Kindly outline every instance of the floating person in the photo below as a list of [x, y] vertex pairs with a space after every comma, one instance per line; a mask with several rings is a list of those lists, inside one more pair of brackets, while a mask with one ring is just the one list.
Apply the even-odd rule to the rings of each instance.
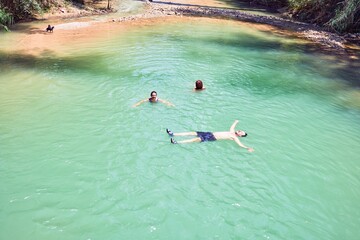
[[160, 102], [165, 104], [169, 106], [175, 106], [175, 105], [165, 100], [161, 99], [157, 97], [157, 93], [156, 91], [152, 91], [150, 95], [151, 97], [140, 101], [132, 106], [135, 107], [136, 107], [142, 104], [143, 103], [147, 102], [154, 103]]
[[248, 147], [241, 143], [238, 137], [246, 137], [247, 133], [241, 130], [235, 131], [235, 127], [239, 121], [235, 119], [235, 121], [230, 128], [231, 129], [227, 132], [191, 132], [173, 133], [170, 129], [166, 129], [167, 132], [171, 137], [176, 136], [195, 136], [197, 137], [191, 139], [179, 141], [174, 140], [174, 138], [171, 138], [171, 143], [175, 144], [199, 142], [213, 141], [220, 140], [232, 140], [236, 142], [239, 146], [246, 149], [250, 152], [252, 152], [255, 150], [252, 148]]
[[201, 80], [197, 80], [195, 83], [195, 85], [194, 90], [199, 91], [200, 90], [204, 90], [205, 88], [205, 86], [204, 86], [202, 81]]
[[46, 32], [53, 32], [54, 26], [48, 25], [47, 29], [46, 27]]

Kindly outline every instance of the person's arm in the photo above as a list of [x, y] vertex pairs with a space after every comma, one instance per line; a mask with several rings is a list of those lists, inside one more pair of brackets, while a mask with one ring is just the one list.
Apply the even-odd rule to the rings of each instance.
[[169, 106], [176, 106], [170, 102], [167, 101], [159, 98], [158, 101], [165, 104]]
[[147, 99], [143, 99], [145, 100], [142, 100], [137, 103], [132, 106], [135, 107], [136, 107], [140, 105], [145, 102], [150, 101]]
[[230, 132], [235, 132], [235, 128], [239, 121], [237, 120], [236, 119], [230, 128]]
[[246, 149], [250, 152], [253, 152], [255, 150], [252, 148], [248, 147], [241, 143], [239, 139], [237, 138], [235, 138], [234, 141], [241, 147]]

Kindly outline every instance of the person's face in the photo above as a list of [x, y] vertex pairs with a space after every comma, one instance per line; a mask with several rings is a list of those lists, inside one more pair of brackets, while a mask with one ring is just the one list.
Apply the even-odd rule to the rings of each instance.
[[151, 96], [152, 99], [156, 99], [157, 95], [157, 93], [152, 93]]
[[235, 134], [240, 137], [242, 137], [246, 135], [247, 134], [243, 131], [239, 130], [240, 131], [236, 131]]

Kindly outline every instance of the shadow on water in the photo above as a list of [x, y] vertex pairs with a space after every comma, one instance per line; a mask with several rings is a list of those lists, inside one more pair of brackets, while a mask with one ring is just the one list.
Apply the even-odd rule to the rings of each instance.
[[[215, 36], [199, 38], [198, 36], [188, 36], [187, 41], [193, 44], [214, 46], [214, 50], [219, 46], [226, 46], [240, 51], [245, 48], [247, 52], [254, 52], [254, 57], [261, 57], [261, 61], [274, 67], [273, 62], [276, 61], [276, 71], [288, 70], [291, 66], [300, 65], [328, 79], [338, 79], [344, 81], [348, 85], [359, 88], [360, 84], [358, 69], [360, 69], [360, 61], [357, 59], [347, 59], [336, 54], [324, 53], [319, 52], [319, 46], [311, 43], [305, 44], [300, 44], [296, 41], [290, 42], [281, 42], [277, 39], [271, 39], [259, 37], [243, 32], [231, 38], [224, 38], [220, 36]], [[58, 73], [66, 72], [83, 73], [88, 73], [95, 76], [110, 75], [118, 75], [121, 68], [121, 74], [131, 74], [130, 66], [124, 66], [120, 68], [115, 68], [108, 65], [107, 60], [109, 56], [105, 53], [97, 53], [73, 56], [59, 56], [52, 51], [48, 50], [44, 50], [38, 55], [25, 54], [21, 52], [6, 52], [0, 51], [0, 71], [3, 72], [9, 67], [47, 71]], [[188, 50], [187, 54], [193, 55], [192, 57], [199, 55], [197, 58], [201, 59], [202, 51], [192, 51]], [[184, 36], [172, 36], [171, 41], [177, 42], [184, 41]], [[320, 59], [317, 57], [312, 57], [321, 54], [324, 61], [312, 60], [310, 59]], [[273, 81], [268, 81], [263, 83], [264, 85], [273, 84]], [[324, 68], [324, 65], [332, 65], [328, 68]], [[309, 57], [302, 57], [303, 54]], [[268, 78], [268, 76], [263, 76], [263, 78]]]
[[53, 52], [48, 50], [44, 50], [38, 55], [24, 54], [20, 52], [16, 52], [6, 53], [0, 51], [0, 70], [5, 69], [9, 66], [13, 68], [33, 69], [43, 71], [57, 72], [60, 73], [66, 71], [80, 72], [85, 73], [89, 73], [95, 76], [102, 75], [110, 75], [115, 73], [110, 70], [109, 66], [103, 60], [103, 55], [99, 54], [95, 54], [79, 56], [59, 57]]
[[[312, 69], [317, 69], [317, 73], [325, 77], [330, 79], [334, 78], [343, 80], [353, 87], [360, 87], [360, 82], [358, 72], [360, 68], [360, 61], [357, 59], [351, 59], [345, 58], [336, 54], [325, 53], [321, 53], [318, 45], [312, 43], [304, 44], [300, 44], [296, 42], [281, 42], [276, 39], [267, 39], [259, 37], [254, 40], [254, 35], [242, 32], [232, 38], [225, 39], [217, 36], [200, 38], [189, 36], [188, 42], [201, 45], [205, 43], [216, 46], [225, 46], [244, 49], [251, 51], [262, 57], [262, 60], [274, 61], [274, 57], [271, 54], [275, 52], [284, 52], [287, 54], [280, 54], [277, 60], [279, 68], [287, 68], [289, 63], [302, 65]], [[37, 55], [25, 54], [21, 52], [0, 52], [0, 69], [7, 65], [14, 66], [26, 69], [35, 69], [59, 72], [64, 71], [83, 72], [90, 73], [94, 75], [109, 75], [116, 74], [114, 69], [107, 65], [104, 54], [99, 53], [77, 56], [60, 57], [50, 50], [45, 50]], [[292, 57], [290, 56], [295, 56], [300, 52], [310, 56], [322, 54], [331, 65], [331, 70], [326, 69], [326, 72], [318, 61], [309, 61], [309, 59]], [[172, 42], [183, 41], [183, 36], [172, 36]], [[192, 55], [201, 54], [196, 52], [191, 52]]]
[[[309, 57], [308, 59], [303, 58], [299, 58], [294, 64], [307, 65], [312, 69], [316, 69], [318, 74], [330, 79], [334, 78], [341, 79], [349, 85], [355, 87], [360, 87], [360, 72], [359, 74], [360, 65], [359, 52], [355, 56], [353, 53], [349, 54], [345, 52], [341, 53], [332, 51], [332, 49], [323, 48], [317, 44], [312, 42], [300, 43], [296, 41], [290, 42], [282, 42], [275, 39], [274, 40], [257, 37], [255, 40], [253, 35], [242, 32], [242, 33], [231, 39], [211, 38], [201, 39], [201, 41], [206, 41], [212, 44], [226, 45], [227, 46], [237, 48], [245, 48], [251, 51], [258, 52], [260, 51], [264, 53], [284, 52], [286, 54], [280, 54], [283, 56], [295, 55], [300, 52]], [[317, 60], [313, 61], [309, 59], [318, 59], [319, 56], [331, 65], [331, 71], [323, 71], [322, 63]], [[271, 61], [277, 61], [281, 63], [282, 59], [277, 59], [271, 54]], [[286, 68], [290, 61], [286, 60], [283, 67]]]
[[[240, 50], [241, 49], [246, 49], [246, 51], [253, 51], [255, 55], [253, 56], [261, 57], [261, 61], [269, 62], [269, 65], [275, 61], [277, 62], [276, 66], [279, 70], [279, 71], [288, 69], [289, 65], [296, 65], [305, 66], [306, 69], [311, 69], [319, 75], [329, 79], [338, 79], [353, 87], [360, 88], [360, 83], [359, 72], [360, 66], [359, 53], [357, 54], [357, 58], [351, 58], [352, 55], [349, 55], [345, 53], [342, 54], [325, 49], [321, 49], [318, 44], [310, 42], [300, 44], [300, 43], [296, 41], [288, 42], [282, 42], [277, 39], [268, 39], [259, 37], [255, 39], [254, 35], [243, 32], [232, 38], [225, 39], [217, 36], [202, 38], [195, 37], [188, 40], [194, 44], [198, 43], [199, 45], [205, 42], [211, 45], [226, 46]], [[199, 54], [198, 58], [201, 58], [201, 51], [199, 52], [192, 52], [191, 54], [195, 55]], [[324, 69], [324, 63], [328, 67]], [[278, 57], [273, 57], [274, 53]]]

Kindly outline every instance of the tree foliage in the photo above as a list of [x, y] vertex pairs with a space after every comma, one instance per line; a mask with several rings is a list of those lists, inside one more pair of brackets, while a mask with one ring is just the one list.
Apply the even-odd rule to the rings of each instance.
[[335, 12], [335, 16], [326, 23], [326, 25], [338, 32], [360, 32], [360, 0], [347, 0], [349, 1], [340, 2], [337, 7]]
[[12, 14], [9, 13], [4, 10], [6, 9], [1, 8], [1, 4], [0, 6], [0, 28], [2, 28], [6, 30], [7, 31], [8, 31], [8, 27], [6, 26], [13, 24], [14, 20]]
[[334, 31], [341, 33], [346, 32], [360, 32], [360, 0], [289, 0], [289, 7], [294, 11], [294, 16], [300, 20], [309, 22], [317, 24], [325, 27], [329, 30]]
[[287, 6], [293, 17], [299, 20], [316, 24], [325, 27], [329, 30], [341, 33], [348, 32], [360, 32], [360, 0], [249, 0], [247, 1], [275, 8], [283, 6]]
[[23, 19], [29, 18], [30, 17], [35, 13], [41, 12], [42, 10], [41, 1], [35, 0], [2, 0], [1, 9], [7, 13], [12, 15], [14, 20], [17, 21]]

